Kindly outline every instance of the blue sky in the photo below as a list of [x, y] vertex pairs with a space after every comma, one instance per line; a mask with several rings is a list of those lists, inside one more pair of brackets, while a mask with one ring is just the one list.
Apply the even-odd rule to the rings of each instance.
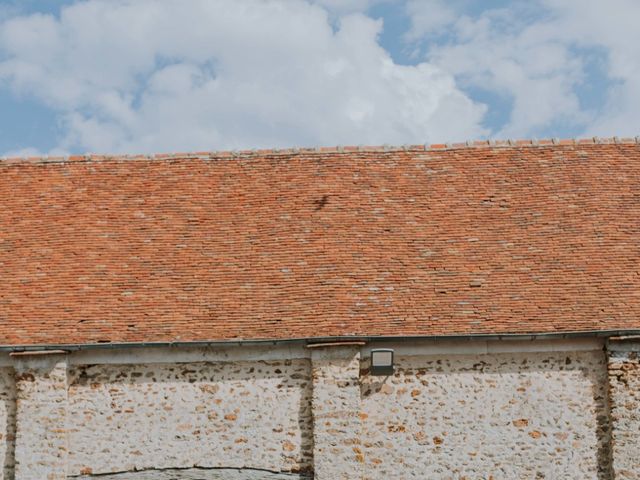
[[482, 0], [87, 0], [83, 1], [29, 0], [0, 0], [0, 155], [70, 154], [87, 152], [130, 153], [333, 145], [433, 143], [474, 139], [609, 136], [634, 136], [640, 134], [640, 45], [637, 38], [640, 3], [636, 0]]

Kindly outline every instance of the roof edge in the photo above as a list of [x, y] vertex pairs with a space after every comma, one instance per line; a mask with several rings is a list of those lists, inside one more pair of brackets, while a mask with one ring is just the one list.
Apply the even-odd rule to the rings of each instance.
[[493, 340], [502, 341], [518, 340], [523, 341], [583, 338], [600, 338], [640, 336], [640, 329], [617, 330], [571, 331], [564, 332], [483, 334], [453, 335], [388, 336], [347, 335], [343, 336], [315, 337], [304, 337], [285, 339], [268, 338], [262, 339], [249, 339], [197, 341], [153, 342], [92, 343], [78, 344], [0, 345], [0, 352], [27, 352], [62, 351], [67, 352], [85, 350], [137, 348], [148, 347], [169, 347], [180, 348], [248, 346], [283, 345], [293, 344], [310, 345], [319, 343], [352, 342], [356, 341], [369, 343], [384, 342], [441, 341], [489, 341]]
[[455, 143], [420, 144], [395, 146], [388, 145], [376, 146], [342, 146], [274, 149], [232, 150], [197, 152], [147, 154], [96, 154], [90, 153], [79, 155], [56, 156], [12, 157], [0, 157], [0, 165], [73, 163], [84, 162], [152, 160], [182, 160], [193, 159], [210, 160], [240, 158], [271, 157], [299, 154], [311, 155], [316, 154], [324, 155], [330, 154], [373, 153], [407, 151], [417, 152], [459, 150], [463, 149], [545, 147], [597, 145], [640, 145], [640, 135], [635, 137], [601, 137], [562, 139], [555, 138], [545, 139], [513, 140], [478, 140]]

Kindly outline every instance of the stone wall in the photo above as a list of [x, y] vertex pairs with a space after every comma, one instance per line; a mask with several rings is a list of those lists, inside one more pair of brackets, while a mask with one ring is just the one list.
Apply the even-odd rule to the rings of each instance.
[[63, 480], [67, 478], [68, 444], [67, 429], [68, 411], [68, 392], [66, 355], [62, 354], [48, 355], [23, 356], [15, 360], [16, 402], [15, 477], [20, 480], [24, 479]]
[[396, 349], [396, 373], [388, 378], [369, 375], [368, 346], [329, 346], [317, 348], [230, 349], [226, 351], [171, 350], [140, 349], [134, 354], [109, 350], [0, 359], [0, 456], [4, 461], [1, 479], [16, 480], [109, 478], [127, 480], [178, 478], [258, 480], [429, 478], [464, 480], [529, 478], [550, 479], [639, 480], [640, 466], [640, 362], [635, 345], [603, 353], [601, 342], [585, 346], [575, 342], [502, 342], [491, 348], [476, 341], [449, 346], [440, 343], [385, 345]]
[[364, 458], [361, 447], [362, 428], [360, 414], [360, 405], [361, 401], [359, 380], [360, 368], [360, 353], [358, 348], [345, 346], [315, 349], [312, 353], [313, 377], [314, 458], [314, 472], [316, 480], [348, 480], [361, 477]]
[[397, 357], [397, 373], [390, 378], [362, 376], [363, 441], [367, 479], [399, 478], [478, 479], [610, 479], [610, 459], [608, 449], [609, 429], [607, 418], [605, 359], [602, 352], [538, 353], [517, 354]]
[[613, 426], [613, 436], [612, 447], [614, 459], [615, 480], [640, 480], [640, 359], [638, 350], [635, 351], [611, 351], [609, 355], [609, 378], [611, 405], [611, 415]]
[[12, 368], [5, 367], [0, 369], [0, 461], [3, 465], [0, 469], [0, 479], [5, 480], [12, 479], [14, 475], [14, 454], [16, 406], [14, 373]]
[[278, 472], [303, 472], [312, 469], [311, 381], [309, 360], [303, 359], [279, 361], [137, 365], [127, 366], [101, 365], [72, 367], [69, 373], [70, 450], [69, 475], [106, 473], [133, 470], [198, 467], [221, 467], [256, 468]]

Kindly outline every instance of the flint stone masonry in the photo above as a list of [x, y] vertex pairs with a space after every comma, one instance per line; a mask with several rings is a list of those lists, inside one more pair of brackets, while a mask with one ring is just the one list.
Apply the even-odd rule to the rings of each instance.
[[[609, 351], [608, 368], [610, 390], [611, 416], [613, 427], [613, 436], [612, 441], [614, 480], [640, 480], [640, 343], [636, 343], [630, 351]], [[611, 345], [609, 348], [624, 347], [624, 345]]]
[[605, 358], [602, 352], [573, 352], [569, 353], [546, 353], [397, 357], [397, 372], [390, 378], [366, 376], [361, 377], [363, 430], [362, 436], [366, 479], [400, 478], [407, 479], [492, 479], [496, 480], [529, 479], [610, 479], [609, 434], [607, 407]]
[[316, 480], [328, 480], [361, 479], [363, 458], [361, 446], [360, 395], [359, 377], [360, 369], [360, 355], [358, 347], [331, 347], [312, 350], [314, 449], [314, 472]]
[[77, 477], [71, 477], [80, 480], [88, 480], [92, 479], [107, 480], [312, 480], [311, 474], [288, 474], [242, 469], [224, 469], [181, 469], [155, 470], [140, 472], [127, 472], [116, 474], [101, 475], [98, 477], [92, 475], [86, 476], [82, 475]]
[[640, 437], [638, 353], [628, 345], [609, 345], [605, 354], [602, 342], [505, 342], [491, 346], [465, 341], [455, 345], [419, 343], [384, 345], [396, 349], [396, 373], [388, 378], [369, 375], [369, 345], [290, 349], [238, 347], [236, 354], [183, 349], [147, 350], [145, 355], [127, 355], [117, 349], [93, 355], [89, 352], [33, 357], [0, 357], [0, 424], [4, 459], [2, 480], [90, 479], [135, 480], [199, 479], [203, 480], [402, 479], [509, 480], [517, 478], [621, 480], [638, 479], [638, 441]]
[[312, 468], [311, 382], [309, 361], [304, 359], [293, 360], [220, 363], [199, 363], [116, 366], [110, 365], [74, 366], [69, 371], [69, 442], [70, 448], [69, 475], [108, 473], [131, 470], [201, 467], [257, 468], [277, 472], [305, 472]]
[[67, 364], [65, 355], [48, 355], [40, 357], [25, 357], [15, 361], [16, 400], [15, 480], [62, 480], [67, 478], [68, 443], [67, 432], [68, 408]]
[[16, 408], [14, 372], [12, 368], [0, 368], [0, 461], [3, 462], [0, 471], [0, 480], [12, 479], [14, 476], [14, 457]]

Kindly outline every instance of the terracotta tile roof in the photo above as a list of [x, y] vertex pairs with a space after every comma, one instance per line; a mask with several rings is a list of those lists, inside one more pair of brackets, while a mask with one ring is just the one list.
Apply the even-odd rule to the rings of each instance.
[[640, 146], [635, 139], [583, 141], [504, 142], [425, 146], [180, 154], [132, 157], [91, 156], [50, 159], [5, 159], [0, 162], [0, 345], [14, 345], [237, 340], [341, 336], [410, 336], [566, 332], [640, 328]]

